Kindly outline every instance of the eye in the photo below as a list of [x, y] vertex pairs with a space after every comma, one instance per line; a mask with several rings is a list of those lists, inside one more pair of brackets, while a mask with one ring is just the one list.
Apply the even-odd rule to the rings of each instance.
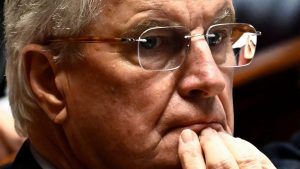
[[221, 32], [216, 32], [210, 33], [215, 36], [209, 36], [207, 39], [209, 46], [214, 47], [220, 45], [224, 40], [227, 36], [227, 33], [225, 32], [223, 32], [219, 31]]
[[148, 37], [142, 37], [144, 38], [142, 39], [146, 41], [142, 41], [140, 43], [140, 46], [146, 49], [152, 49], [158, 47], [161, 43], [161, 38], [159, 37], [152, 36]]

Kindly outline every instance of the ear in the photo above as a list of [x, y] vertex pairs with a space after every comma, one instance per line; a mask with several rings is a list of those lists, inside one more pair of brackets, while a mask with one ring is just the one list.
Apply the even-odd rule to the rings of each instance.
[[64, 98], [62, 94], [63, 92], [59, 90], [58, 86], [63, 77], [59, 77], [65, 75], [60, 71], [59, 66], [54, 63], [53, 56], [50, 51], [45, 49], [43, 46], [35, 44], [28, 44], [22, 51], [22, 56], [24, 60], [24, 64], [26, 72], [27, 79], [31, 89], [35, 96], [39, 105], [46, 114], [54, 123], [61, 124], [66, 120], [67, 116], [67, 112], [65, 108], [65, 103]]

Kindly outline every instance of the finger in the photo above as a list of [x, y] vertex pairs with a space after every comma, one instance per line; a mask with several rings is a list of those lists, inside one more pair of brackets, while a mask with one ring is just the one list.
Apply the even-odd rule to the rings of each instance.
[[179, 143], [178, 152], [181, 163], [183, 169], [205, 169], [205, 163], [203, 158], [201, 149], [198, 137], [196, 133], [189, 129], [185, 129], [187, 130], [183, 130], [181, 134], [179, 139]]
[[200, 137], [200, 142], [202, 149], [204, 153], [206, 163], [206, 167], [209, 169], [211, 168], [238, 169], [238, 166], [234, 158], [219, 135], [216, 131], [210, 128], [209, 128], [202, 130]]
[[276, 168], [268, 158], [255, 147], [255, 146], [248, 142], [239, 138], [235, 138], [230, 135], [220, 131], [220, 135], [224, 141], [231, 153], [232, 153], [238, 164], [241, 169], [255, 169], [259, 168], [268, 169], [274, 169]]

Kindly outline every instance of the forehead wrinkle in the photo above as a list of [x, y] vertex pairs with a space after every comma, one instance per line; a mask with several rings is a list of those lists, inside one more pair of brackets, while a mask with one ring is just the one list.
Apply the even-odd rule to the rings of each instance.
[[[188, 1], [186, 0], [175, 0], [179, 2], [176, 3], [172, 1], [175, 1], [173, 0], [161, 0], [158, 2], [166, 2], [164, 3], [157, 3], [157, 9], [162, 9], [161, 11], [165, 13], [165, 16], [171, 16], [172, 18], [173, 19], [178, 21], [183, 26], [187, 26], [187, 24], [189, 24], [191, 20], [191, 14], [189, 10], [188, 9]], [[171, 6], [168, 4], [172, 3], [175, 6]], [[178, 9], [178, 5], [179, 3], [180, 7]], [[168, 8], [165, 7], [167, 6]]]
[[187, 0], [188, 4], [188, 8], [190, 12], [190, 19], [189, 28], [192, 29], [197, 29], [203, 31], [202, 29], [206, 29], [209, 25], [213, 24], [216, 20], [218, 21], [231, 18], [230, 20], [234, 21], [233, 16], [228, 14], [234, 14], [233, 10], [232, 9], [232, 5], [231, 0]]

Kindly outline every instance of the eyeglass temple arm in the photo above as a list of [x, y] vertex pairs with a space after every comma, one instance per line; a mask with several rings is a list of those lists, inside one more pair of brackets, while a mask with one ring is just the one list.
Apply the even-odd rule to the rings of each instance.
[[68, 37], [66, 38], [60, 38], [54, 39], [56, 38], [50, 39], [48, 39], [47, 42], [72, 42], [81, 43], [79, 42], [86, 43], [97, 43], [114, 42], [147, 42], [147, 40], [146, 39], [124, 38], [107, 38], [89, 37]]
[[[191, 35], [187, 35], [183, 37], [186, 39], [190, 39], [194, 37], [201, 37], [208, 38], [217, 36], [214, 34], [205, 34], [207, 35], [203, 34], [195, 34]], [[254, 34], [254, 35], [259, 36], [263, 35], [262, 34], [260, 31], [256, 31]]]

